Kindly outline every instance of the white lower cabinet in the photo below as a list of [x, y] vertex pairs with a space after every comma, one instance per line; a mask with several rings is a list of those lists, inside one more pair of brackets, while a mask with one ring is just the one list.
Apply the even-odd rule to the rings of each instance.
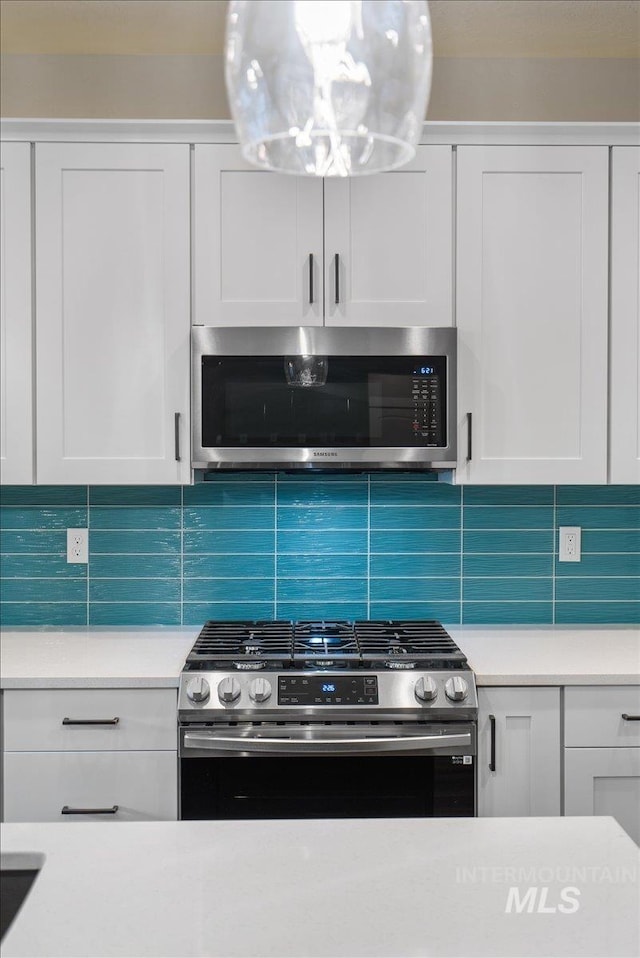
[[525, 687], [479, 688], [478, 757], [478, 815], [483, 816], [542, 816], [559, 815], [561, 811], [561, 787], [560, 692], [559, 688]]
[[174, 689], [63, 689], [5, 690], [3, 697], [4, 752], [3, 760], [4, 800], [4, 820], [9, 822], [30, 821], [111, 821], [176, 820], [178, 802], [176, 693]]
[[612, 815], [634, 840], [640, 844], [640, 686], [585, 686], [565, 689], [564, 809], [565, 815]]

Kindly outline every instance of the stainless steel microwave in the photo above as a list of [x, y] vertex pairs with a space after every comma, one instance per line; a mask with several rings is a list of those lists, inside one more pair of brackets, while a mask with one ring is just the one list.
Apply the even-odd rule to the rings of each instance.
[[193, 467], [200, 469], [289, 469], [296, 468], [405, 469], [454, 468], [456, 460], [456, 330], [452, 328], [366, 328], [282, 327], [244, 328], [194, 327], [192, 331], [192, 389]]

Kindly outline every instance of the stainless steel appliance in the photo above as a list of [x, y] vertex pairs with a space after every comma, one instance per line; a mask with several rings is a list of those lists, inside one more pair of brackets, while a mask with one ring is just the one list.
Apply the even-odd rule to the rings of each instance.
[[462, 652], [439, 623], [422, 621], [276, 622], [210, 622], [205, 625], [186, 661], [179, 688], [180, 760], [180, 802], [182, 819], [438, 816], [474, 816], [477, 697], [474, 676]]
[[323, 327], [221, 328], [195, 326], [192, 331], [192, 455], [194, 468], [417, 468], [453, 469], [456, 459], [456, 330], [452, 328], [327, 328]]

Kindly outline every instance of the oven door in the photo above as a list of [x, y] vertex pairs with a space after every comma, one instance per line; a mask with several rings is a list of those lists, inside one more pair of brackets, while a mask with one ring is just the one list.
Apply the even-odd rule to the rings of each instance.
[[474, 724], [454, 723], [435, 725], [415, 723], [283, 724], [276, 725], [247, 723], [233, 726], [203, 726], [182, 729], [180, 745], [180, 802], [182, 819], [317, 818], [474, 816], [476, 733]]

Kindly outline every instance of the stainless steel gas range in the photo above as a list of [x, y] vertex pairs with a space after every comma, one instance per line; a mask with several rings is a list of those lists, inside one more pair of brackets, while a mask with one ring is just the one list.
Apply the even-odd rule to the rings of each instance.
[[206, 623], [184, 665], [179, 692], [180, 756], [180, 803], [182, 819], [452, 816], [475, 815], [475, 776], [477, 697], [474, 676], [463, 654], [440, 624], [432, 621], [255, 621]]

